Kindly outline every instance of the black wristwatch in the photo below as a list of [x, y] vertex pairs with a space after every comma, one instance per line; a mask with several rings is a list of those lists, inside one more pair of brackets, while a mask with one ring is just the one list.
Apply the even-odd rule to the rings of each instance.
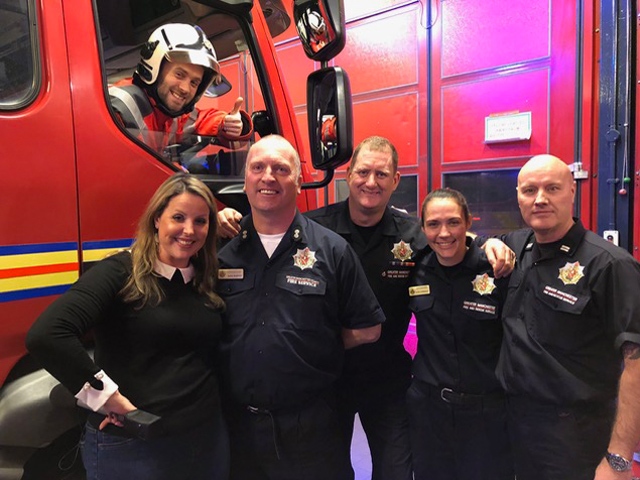
[[607, 451], [605, 457], [609, 464], [612, 469], [617, 472], [626, 472], [631, 470], [632, 466], [632, 462], [620, 455], [608, 452]]

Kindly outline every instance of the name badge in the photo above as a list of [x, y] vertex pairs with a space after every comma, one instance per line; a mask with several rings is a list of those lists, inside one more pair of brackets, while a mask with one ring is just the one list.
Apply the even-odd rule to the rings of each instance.
[[237, 268], [233, 269], [218, 269], [218, 279], [223, 280], [242, 280], [244, 277], [244, 270], [241, 268]]
[[409, 287], [409, 294], [411, 297], [416, 296], [426, 295], [430, 295], [430, 286], [428, 285], [419, 285], [417, 286], [413, 286]]

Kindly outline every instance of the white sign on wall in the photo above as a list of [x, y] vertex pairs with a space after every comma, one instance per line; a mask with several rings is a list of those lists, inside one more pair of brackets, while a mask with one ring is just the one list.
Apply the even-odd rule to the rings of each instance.
[[531, 112], [514, 113], [495, 115], [491, 115], [485, 118], [485, 143], [495, 143], [528, 140], [531, 138], [532, 129], [531, 124]]

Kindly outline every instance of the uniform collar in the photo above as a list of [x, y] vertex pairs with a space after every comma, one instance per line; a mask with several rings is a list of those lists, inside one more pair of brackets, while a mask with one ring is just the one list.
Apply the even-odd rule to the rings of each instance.
[[[297, 209], [296, 213], [292, 222], [284, 235], [283, 239], [289, 239], [293, 242], [298, 243], [305, 243], [305, 233], [304, 226], [307, 224], [305, 219]], [[246, 215], [241, 222], [241, 229], [239, 235], [239, 242], [242, 244], [254, 238], [258, 238], [258, 234], [253, 223], [251, 215]]]
[[[569, 256], [573, 256], [575, 252], [582, 240], [586, 232], [586, 230], [579, 219], [574, 217], [574, 224], [573, 225], [563, 238], [556, 242], [553, 242], [555, 248], [557, 248], [556, 253]], [[533, 251], [534, 262], [542, 256], [539, 246], [535, 240], [535, 236], [532, 236], [533, 241], [526, 245], [525, 250]]]
[[[353, 234], [353, 229], [357, 227], [351, 219], [349, 212], [348, 199], [340, 203], [341, 213], [338, 217], [338, 221], [336, 227], [336, 233], [343, 235], [344, 234]], [[382, 226], [382, 235], [389, 236], [396, 236], [396, 228], [392, 213], [389, 206], [386, 206], [382, 217], [379, 223], [371, 227]]]
[[466, 245], [468, 249], [462, 262], [461, 263], [464, 267], [475, 270], [481, 257], [483, 251], [476, 245], [471, 237], [467, 235], [466, 240]]
[[382, 226], [382, 234], [386, 236], [395, 236], [397, 232], [396, 226], [391, 208], [387, 206], [381, 220]]
[[337, 218], [336, 233], [341, 234], [339, 235], [351, 234], [351, 231], [353, 223], [351, 220], [349, 212], [348, 199], [339, 204], [341, 213]]
[[296, 215], [285, 236], [289, 237], [293, 243], [306, 243], [305, 226], [307, 220], [302, 215], [299, 211], [296, 211]]
[[189, 283], [195, 276], [195, 270], [194, 266], [190, 263], [187, 268], [177, 268], [169, 265], [160, 261], [161, 260], [156, 260], [154, 266], [154, 271], [161, 276], [167, 279], [167, 280], [171, 280], [176, 270], [180, 270], [185, 283]]

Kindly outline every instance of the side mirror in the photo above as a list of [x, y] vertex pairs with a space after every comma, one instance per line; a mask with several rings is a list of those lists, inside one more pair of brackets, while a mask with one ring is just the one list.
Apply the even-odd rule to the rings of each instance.
[[255, 132], [262, 137], [266, 136], [275, 132], [271, 118], [266, 110], [259, 110], [252, 112], [251, 117]]
[[212, 83], [204, 92], [204, 96], [211, 98], [220, 97], [231, 91], [232, 86], [228, 79], [223, 75], [221, 75], [221, 79], [220, 83], [216, 85]]
[[346, 44], [344, 9], [342, 0], [294, 0], [294, 21], [305, 52], [308, 57], [319, 62], [327, 62], [340, 53]]
[[333, 170], [349, 160], [353, 151], [353, 128], [350, 85], [348, 77], [345, 71], [339, 67], [328, 67], [316, 71], [310, 74], [307, 81], [307, 106], [309, 129], [309, 135], [312, 163], [316, 170]]

